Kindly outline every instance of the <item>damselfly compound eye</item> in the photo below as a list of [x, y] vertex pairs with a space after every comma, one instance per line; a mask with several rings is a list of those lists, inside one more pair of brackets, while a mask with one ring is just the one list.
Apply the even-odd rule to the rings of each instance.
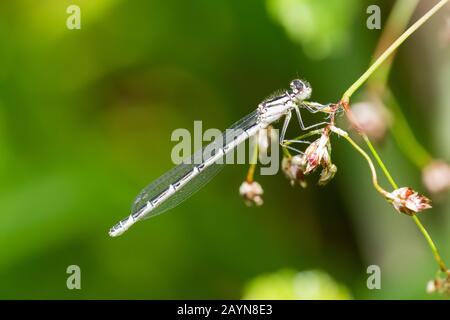
[[305, 81], [303, 81], [299, 79], [295, 79], [290, 83], [290, 87], [292, 91], [292, 95], [294, 99], [299, 100], [305, 100], [309, 98], [310, 98], [312, 91], [311, 86]]
[[290, 87], [295, 94], [302, 91], [305, 87], [304, 83], [300, 80], [299, 79], [295, 79], [290, 83]]

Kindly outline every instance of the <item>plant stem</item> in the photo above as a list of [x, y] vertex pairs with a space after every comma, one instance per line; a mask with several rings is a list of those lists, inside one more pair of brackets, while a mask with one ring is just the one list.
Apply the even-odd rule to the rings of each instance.
[[[300, 136], [296, 137], [293, 139], [291, 140], [301, 140], [309, 137], [315, 135], [319, 135], [323, 133], [323, 129], [316, 129], [318, 130], [314, 130]], [[291, 141], [288, 141], [284, 144], [288, 145], [294, 142]]]
[[379, 185], [376, 170], [371, 158], [370, 157], [353, 139], [351, 139], [347, 132], [344, 131], [340, 129], [333, 127], [331, 127], [331, 131], [342, 137], [348, 141], [352, 146], [354, 148], [365, 158], [368, 163], [372, 176], [372, 182], [375, 188], [378, 192], [384, 196], [389, 192], [385, 190]]
[[253, 182], [254, 177], [254, 173], [257, 165], [258, 159], [258, 147], [257, 134], [254, 139], [255, 139], [255, 146], [253, 150], [253, 153], [249, 168], [247, 173], [246, 180], [249, 183]]
[[362, 134], [362, 136], [367, 145], [377, 161], [382, 170], [389, 182], [393, 187], [394, 189], [398, 189], [398, 187], [387, 168], [384, 164], [381, 158], [375, 149], [373, 145], [366, 134]]
[[[417, 167], [421, 169], [425, 167], [432, 159], [432, 157], [423, 145], [418, 141], [408, 123], [394, 95], [389, 89], [387, 82], [391, 69], [395, 52], [390, 57], [367, 82], [369, 94], [376, 94], [382, 99], [386, 100], [386, 106], [390, 109], [394, 116], [394, 122], [391, 127], [391, 131], [396, 142], [399, 148], [408, 159]], [[388, 43], [392, 42], [403, 32], [407, 25], [420, 0], [398, 0], [395, 4], [387, 20], [386, 25], [378, 43], [374, 56], [377, 57], [383, 52]]]
[[413, 215], [412, 218], [426, 239], [432, 251], [436, 261], [438, 262], [439, 268], [442, 272], [447, 273], [448, 273], [448, 269], [445, 264], [439, 253], [439, 252], [436, 246], [431, 237], [419, 219], [416, 215]]
[[289, 158], [293, 157], [292, 156], [288, 149], [286, 147], [282, 146], [282, 150], [284, 155], [285, 156]]
[[[376, 47], [374, 54], [374, 59], [379, 57], [390, 43], [392, 43], [404, 31], [420, 0], [397, 0], [394, 5], [390, 13], [383, 31]], [[385, 61], [385, 63], [378, 70], [368, 82], [369, 87], [376, 88], [381, 96], [386, 85], [387, 81], [395, 54], [394, 52], [391, 57]], [[376, 61], [373, 59], [372, 63]]]
[[349, 102], [350, 98], [366, 81], [379, 67], [386, 59], [390, 57], [399, 46], [410, 36], [427, 21], [440, 9], [446, 4], [447, 4], [449, 0], [442, 0], [438, 3], [404, 32], [397, 40], [392, 43], [368, 69], [364, 73], [344, 94], [341, 100], [345, 103]]
[[[431, 237], [425, 228], [416, 215], [411, 215], [412, 218], [427, 241], [430, 248], [435, 258], [438, 263], [439, 267], [442, 272], [447, 273], [448, 270], [443, 260], [440, 255], [436, 246]], [[376, 150], [366, 135], [364, 133], [363, 137], [366, 143], [382, 169], [385, 175], [391, 184], [394, 189], [399, 189], [397, 184], [392, 177], [392, 176], [383, 162], [381, 158]]]

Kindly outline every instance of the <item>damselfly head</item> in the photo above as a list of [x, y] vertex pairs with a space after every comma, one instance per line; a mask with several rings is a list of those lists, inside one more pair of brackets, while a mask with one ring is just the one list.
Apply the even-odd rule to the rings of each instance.
[[294, 79], [290, 84], [291, 94], [294, 99], [302, 101], [310, 98], [312, 91], [312, 89], [309, 83], [303, 80], [298, 79]]

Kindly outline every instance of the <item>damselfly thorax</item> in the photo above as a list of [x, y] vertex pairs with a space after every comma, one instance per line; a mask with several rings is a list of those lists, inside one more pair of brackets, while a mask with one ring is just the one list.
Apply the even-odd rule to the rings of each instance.
[[290, 89], [281, 94], [275, 94], [260, 103], [258, 107], [259, 117], [259, 121], [267, 126], [277, 121], [281, 118], [289, 113], [295, 108], [299, 106], [304, 100], [309, 99], [312, 91], [311, 87], [307, 82], [296, 79], [290, 83]]

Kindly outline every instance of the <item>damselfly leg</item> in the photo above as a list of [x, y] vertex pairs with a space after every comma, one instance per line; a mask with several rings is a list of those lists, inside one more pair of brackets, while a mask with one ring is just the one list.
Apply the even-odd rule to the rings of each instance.
[[310, 129], [325, 125], [329, 125], [329, 123], [327, 122], [322, 122], [318, 123], [305, 127], [305, 126], [303, 122], [299, 107], [297, 106], [294, 107], [294, 108], [296, 112], [299, 124], [302, 130], [305, 131], [310, 130]]
[[329, 113], [329, 110], [331, 110], [333, 106], [333, 104], [324, 104], [326, 105], [316, 102], [311, 102], [307, 101], [309, 102], [303, 102], [301, 105], [302, 107], [306, 109], [311, 113], [324, 112]]
[[[284, 120], [280, 137], [279, 142], [282, 147], [296, 152], [303, 155], [303, 151], [290, 145], [294, 143], [299, 143], [310, 144], [310, 141], [300, 140], [285, 140], [286, 132], [292, 117], [292, 113], [290, 110], [286, 115]], [[325, 105], [315, 102], [305, 102], [300, 105], [311, 113], [315, 113], [326, 110], [331, 108], [330, 104]], [[330, 124], [327, 122], [320, 122], [309, 126], [305, 126], [303, 122], [299, 106], [294, 107], [296, 112], [300, 127], [304, 131], [321, 126]]]
[[285, 135], [289, 124], [292, 117], [292, 116], [291, 112], [288, 112], [285, 117], [281, 133], [279, 140], [280, 145], [282, 145], [284, 141]]
[[302, 140], [284, 140], [280, 145], [284, 148], [295, 152], [301, 155], [305, 154], [303, 153], [305, 152], [295, 147], [291, 146], [291, 144], [296, 143], [300, 143], [308, 145], [312, 143], [310, 141]]

